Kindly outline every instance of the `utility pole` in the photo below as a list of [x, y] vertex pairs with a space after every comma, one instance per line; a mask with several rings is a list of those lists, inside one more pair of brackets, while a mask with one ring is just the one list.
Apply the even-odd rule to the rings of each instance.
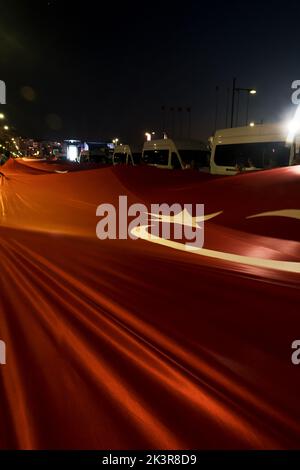
[[215, 91], [215, 112], [214, 127], [214, 131], [213, 133], [214, 135], [217, 129], [218, 115], [219, 97], [219, 86], [216, 86]]
[[186, 110], [188, 114], [188, 139], [192, 138], [191, 137], [191, 107], [187, 107]]
[[233, 78], [232, 91], [232, 95], [231, 112], [231, 126], [229, 127], [233, 128], [234, 110], [235, 98], [236, 82], [236, 78]]
[[225, 128], [229, 127], [228, 126], [228, 119], [229, 109], [230, 95], [230, 91], [229, 87], [227, 87], [226, 94], [226, 107], [225, 124]]
[[240, 96], [240, 92], [238, 88], [234, 91], [237, 91], [237, 99], [236, 114], [236, 122], [235, 127], [238, 127], [239, 110], [239, 104]]

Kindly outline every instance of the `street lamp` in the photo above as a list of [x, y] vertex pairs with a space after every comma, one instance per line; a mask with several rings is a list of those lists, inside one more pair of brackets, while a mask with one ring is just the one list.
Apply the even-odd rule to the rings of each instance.
[[0, 113], [0, 118], [1, 120], [5, 119], [5, 115], [2, 113]]
[[248, 124], [248, 119], [249, 103], [249, 98], [250, 94], [253, 95], [255, 95], [257, 93], [255, 89], [249, 89], [247, 90], [246, 88], [247, 93], [247, 97], [246, 110], [246, 127]]
[[3, 130], [7, 130], [5, 131], [9, 130], [9, 128], [6, 124], [3, 128], [5, 129]]
[[234, 111], [235, 97], [235, 93], [238, 92], [238, 98], [237, 113], [237, 117], [236, 122], [238, 122], [239, 93], [241, 91], [243, 91], [247, 92], [246, 116], [246, 126], [248, 123], [248, 116], [249, 102], [249, 98], [250, 94], [253, 95], [257, 93], [256, 89], [252, 88], [244, 88], [236, 87], [236, 78], [233, 79], [232, 94], [232, 99], [231, 120], [231, 128], [233, 127]]

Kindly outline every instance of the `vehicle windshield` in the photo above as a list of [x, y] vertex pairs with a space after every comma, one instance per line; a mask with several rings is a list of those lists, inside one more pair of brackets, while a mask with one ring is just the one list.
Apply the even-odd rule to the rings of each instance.
[[249, 143], [235, 144], [217, 145], [216, 147], [214, 159], [217, 166], [237, 167], [265, 169], [289, 165], [290, 147], [284, 142], [261, 142], [259, 143]]
[[166, 149], [162, 150], [156, 149], [158, 150], [144, 150], [143, 155], [143, 162], [150, 165], [150, 164], [155, 165], [168, 165], [169, 150]]
[[89, 153], [89, 161], [96, 163], [107, 164], [112, 163], [112, 151], [108, 146], [104, 145], [91, 145], [90, 143], [89, 148], [90, 146]]
[[196, 168], [205, 167], [209, 166], [209, 158], [210, 154], [208, 150], [179, 150], [179, 153], [184, 167]]
[[127, 154], [125, 153], [121, 153], [122, 152], [118, 153], [115, 153], [114, 156], [114, 163], [121, 164], [126, 164], [126, 158]]

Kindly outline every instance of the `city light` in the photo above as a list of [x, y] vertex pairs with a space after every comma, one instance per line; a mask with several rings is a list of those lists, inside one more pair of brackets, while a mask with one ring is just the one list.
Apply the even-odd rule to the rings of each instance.
[[295, 137], [296, 134], [300, 132], [300, 105], [299, 105], [296, 110], [293, 118], [289, 123], [288, 121], [287, 127], [288, 133], [286, 141], [287, 143], [291, 143], [294, 141]]
[[0, 113], [0, 119], [5, 119], [5, 115], [2, 113]]
[[9, 128], [6, 124], [3, 128], [5, 129], [3, 130], [9, 130]]
[[147, 132], [146, 131], [145, 136], [147, 141], [151, 141], [152, 136], [151, 133]]
[[250, 124], [250, 127], [254, 127], [255, 125], [255, 123], [254, 122], [250, 122], [249, 126]]
[[72, 161], [76, 161], [78, 156], [78, 150], [76, 145], [69, 145], [67, 148], [67, 156], [68, 160]]
[[253, 95], [257, 93], [258, 92], [254, 89], [252, 89], [248, 92]]

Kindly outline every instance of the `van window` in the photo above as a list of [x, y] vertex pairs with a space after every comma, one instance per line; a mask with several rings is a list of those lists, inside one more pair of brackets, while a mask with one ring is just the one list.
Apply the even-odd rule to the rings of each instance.
[[117, 164], [126, 164], [126, 156], [127, 154], [125, 153], [121, 153], [122, 152], [118, 153], [115, 153], [114, 156], [114, 163]]
[[214, 159], [216, 165], [232, 167], [241, 166], [247, 168], [253, 167], [258, 168], [271, 168], [279, 166], [285, 166], [289, 165], [290, 147], [286, 146], [285, 142], [261, 142], [259, 143], [247, 143], [237, 144], [217, 145], [215, 151]]
[[169, 150], [162, 150], [156, 149], [158, 150], [144, 150], [143, 157], [143, 161], [147, 164], [165, 165], [167, 166], [168, 164]]
[[209, 166], [209, 151], [205, 150], [179, 150], [179, 152], [183, 165], [183, 166], [196, 169], [198, 168], [205, 167]]

